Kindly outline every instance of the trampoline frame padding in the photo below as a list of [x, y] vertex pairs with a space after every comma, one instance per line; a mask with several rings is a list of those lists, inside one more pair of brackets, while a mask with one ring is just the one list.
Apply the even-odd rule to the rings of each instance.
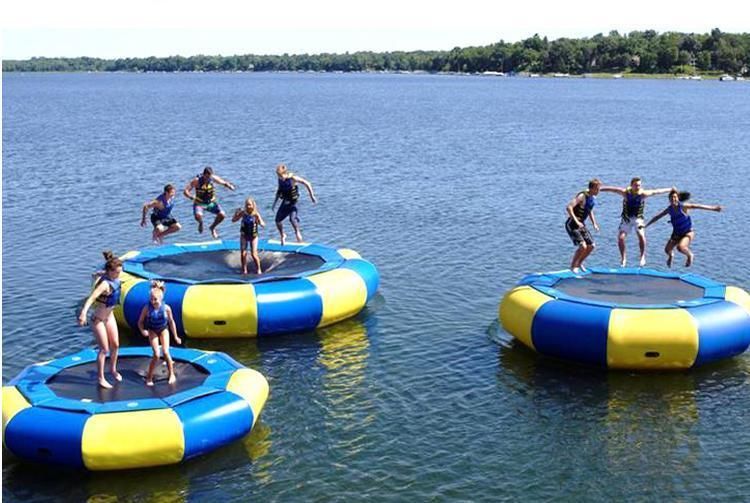
[[[675, 274], [646, 269], [614, 269], [592, 268], [587, 273], [575, 274], [568, 270], [526, 276], [504, 296], [499, 308], [500, 321], [505, 329], [525, 345], [542, 354], [588, 364], [624, 369], [668, 369], [689, 368], [740, 354], [750, 346], [750, 296], [743, 290], [723, 284], [695, 274]], [[625, 276], [641, 275], [682, 281], [703, 290], [702, 297], [661, 304], [623, 304], [574, 296], [555, 287], [561, 281], [585, 281], [587, 276], [605, 274]]]
[[144, 268], [144, 264], [155, 258], [175, 254], [239, 250], [239, 240], [228, 240], [202, 243], [168, 245], [141, 251], [130, 252], [123, 257], [122, 289], [121, 302], [115, 309], [115, 316], [120, 324], [135, 329], [142, 307], [147, 304], [149, 296], [149, 279], [163, 279], [166, 284], [165, 301], [172, 309], [178, 333], [192, 337], [252, 337], [311, 330], [328, 325], [356, 315], [375, 294], [379, 283], [379, 275], [374, 266], [350, 249], [337, 249], [315, 244], [287, 244], [283, 246], [276, 242], [260, 240], [258, 244], [259, 251], [307, 254], [318, 258], [323, 262], [318, 268], [287, 276], [263, 275], [246, 280], [238, 273], [232, 277], [198, 282], [183, 278], [169, 278], [157, 276]]
[[[202, 454], [240, 438], [249, 432], [256, 421], [268, 396], [268, 383], [261, 374], [243, 366], [225, 354], [172, 347], [171, 353], [175, 361], [189, 363], [199, 368], [207, 374], [203, 384], [163, 396], [130, 400], [99, 402], [60, 397], [46, 384], [50, 379], [67, 368], [96, 361], [97, 351], [91, 348], [54, 361], [29, 366], [3, 388], [3, 439], [6, 446], [18, 456], [32, 461], [95, 470], [134, 468], [176, 463]], [[151, 349], [146, 347], [120, 348], [122, 358], [151, 356]]]

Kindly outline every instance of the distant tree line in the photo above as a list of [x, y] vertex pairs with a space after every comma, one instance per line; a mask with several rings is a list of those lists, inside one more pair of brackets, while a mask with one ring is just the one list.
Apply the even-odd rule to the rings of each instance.
[[550, 41], [537, 35], [515, 43], [500, 42], [485, 46], [457, 47], [449, 51], [361, 52], [339, 54], [255, 55], [127, 58], [110, 60], [86, 57], [68, 58], [54, 58], [38, 57], [27, 60], [3, 60], [3, 71], [57, 71], [68, 72], [91, 71], [164, 72], [201, 71], [390, 71], [463, 72], [469, 73], [490, 71], [501, 72], [567, 73], [575, 74], [607, 72], [667, 73], [718, 72], [747, 75], [750, 67], [750, 33], [736, 34], [722, 33], [717, 27], [708, 34], [658, 33], [652, 30], [631, 32], [623, 36], [616, 31], [583, 39], [562, 38]]

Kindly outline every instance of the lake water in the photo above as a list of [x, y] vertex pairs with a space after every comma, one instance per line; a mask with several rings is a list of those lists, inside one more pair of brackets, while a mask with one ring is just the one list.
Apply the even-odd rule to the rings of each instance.
[[[745, 500], [750, 489], [750, 354], [693, 371], [643, 374], [595, 370], [543, 359], [511, 340], [497, 325], [497, 302], [526, 273], [567, 268], [573, 248], [563, 228], [565, 203], [594, 175], [621, 187], [638, 174], [647, 188], [672, 186], [691, 191], [696, 202], [724, 204], [724, 213], [696, 212], [695, 272], [750, 290], [747, 187], [750, 170], [750, 84], [690, 81], [492, 78], [416, 75], [240, 74], [7, 74], [3, 75], [3, 321], [2, 366], [4, 384], [30, 363], [58, 357], [94, 344], [89, 329], [75, 326], [76, 314], [104, 248], [120, 253], [149, 245], [149, 230], [139, 228], [141, 206], [170, 181], [180, 189], [208, 163], [238, 187], [236, 194], [218, 188], [222, 204], [231, 210], [252, 194], [270, 222], [277, 162], [313, 182], [320, 203], [314, 207], [303, 195], [301, 214], [305, 239], [355, 249], [380, 268], [381, 291], [356, 318], [316, 332], [258, 340], [188, 341], [190, 347], [224, 351], [267, 376], [272, 391], [258, 424], [248, 438], [183, 465], [113, 473], [82, 473], [29, 465], [3, 451], [3, 500], [31, 502], [66, 496], [70, 500], [113, 501], [114, 496], [137, 501], [374, 500], [624, 499]], [[620, 197], [602, 194], [597, 209], [601, 230], [591, 265], [616, 265]], [[671, 230], [665, 219], [649, 229], [649, 264], [664, 270], [662, 247]], [[170, 241], [200, 240], [186, 199], [179, 197], [176, 214], [185, 229]], [[646, 205], [649, 216], [667, 205], [667, 196], [655, 196]], [[224, 222], [221, 235], [236, 238], [238, 225]], [[123, 346], [139, 342], [121, 333]], [[629, 250], [633, 257], [638, 244], [630, 237]]]

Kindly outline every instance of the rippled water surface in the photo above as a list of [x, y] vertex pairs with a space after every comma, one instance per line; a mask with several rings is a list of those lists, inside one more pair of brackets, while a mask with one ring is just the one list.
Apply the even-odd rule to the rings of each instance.
[[[129, 500], [399, 500], [597, 499], [746, 500], [750, 486], [750, 354], [690, 372], [639, 374], [599, 371], [543, 359], [513, 342], [497, 325], [497, 304], [503, 294], [525, 273], [566, 267], [573, 249], [563, 228], [565, 204], [592, 175], [617, 186], [640, 174], [647, 188], [676, 185], [692, 192], [697, 202], [725, 204], [725, 213], [696, 212], [695, 271], [750, 290], [747, 185], [750, 173], [750, 83], [537, 79], [407, 75], [231, 74], [146, 75], [120, 74], [31, 75], [3, 75], [3, 362], [4, 384], [27, 365], [91, 346], [90, 330], [75, 326], [76, 311], [105, 248], [121, 252], [149, 245], [149, 231], [139, 227], [140, 207], [169, 181], [181, 188], [207, 163], [238, 186], [236, 194], [219, 189], [223, 206], [233, 209], [252, 193], [270, 222], [276, 163], [282, 162], [314, 184], [320, 204], [301, 203], [301, 215], [307, 240], [357, 249], [380, 269], [381, 291], [356, 318], [316, 332], [258, 340], [188, 341], [190, 347], [224, 351], [268, 376], [272, 392], [257, 426], [246, 439], [179, 466], [110, 473], [74, 473], [26, 464], [3, 451], [3, 500], [38, 502], [65, 495], [72, 500], [109, 501], [113, 495]], [[602, 194], [597, 208], [601, 229], [592, 265], [615, 265], [619, 197]], [[649, 229], [651, 265], [664, 268], [661, 249], [670, 232], [666, 219]], [[199, 240], [187, 200], [180, 198], [175, 213], [186, 228], [173, 240]], [[646, 205], [649, 216], [666, 205], [666, 196], [657, 196]], [[238, 227], [226, 221], [219, 229], [234, 239]], [[139, 342], [122, 333], [123, 345]]]

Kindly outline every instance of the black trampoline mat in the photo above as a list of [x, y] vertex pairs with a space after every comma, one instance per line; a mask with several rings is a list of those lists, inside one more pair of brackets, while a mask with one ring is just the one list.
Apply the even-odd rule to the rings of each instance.
[[640, 305], [659, 304], [673, 304], [679, 301], [685, 301], [699, 299], [704, 296], [704, 289], [677, 279], [656, 277], [644, 275], [610, 274], [595, 273], [577, 278], [566, 278], [559, 281], [555, 284], [554, 288], [568, 295], [583, 299], [620, 304]]
[[105, 389], [98, 386], [96, 361], [66, 368], [48, 380], [46, 384], [57, 396], [77, 400], [85, 399], [92, 402], [103, 403], [118, 401], [132, 401], [153, 398], [162, 398], [197, 387], [203, 383], [208, 375], [204, 370], [190, 363], [175, 360], [174, 364], [177, 382], [172, 385], [167, 384], [168, 374], [166, 363], [163, 358], [158, 363], [154, 373], [154, 386], [150, 387], [144, 384], [151, 356], [123, 356], [118, 359], [118, 371], [124, 379], [118, 383], [109, 372], [109, 357], [105, 363], [105, 378], [113, 385], [113, 389]]
[[241, 259], [239, 250], [230, 250], [191, 252], [160, 257], [149, 260], [143, 264], [144, 269], [149, 272], [165, 278], [180, 278], [193, 281], [210, 281], [223, 278], [235, 278], [239, 281], [245, 280], [250, 281], [257, 278], [282, 277], [296, 276], [302, 273], [315, 270], [322, 266], [325, 262], [320, 257], [303, 253], [285, 252], [259, 251], [263, 274], [259, 276], [255, 272], [255, 266], [248, 247], [248, 276], [241, 276]]

